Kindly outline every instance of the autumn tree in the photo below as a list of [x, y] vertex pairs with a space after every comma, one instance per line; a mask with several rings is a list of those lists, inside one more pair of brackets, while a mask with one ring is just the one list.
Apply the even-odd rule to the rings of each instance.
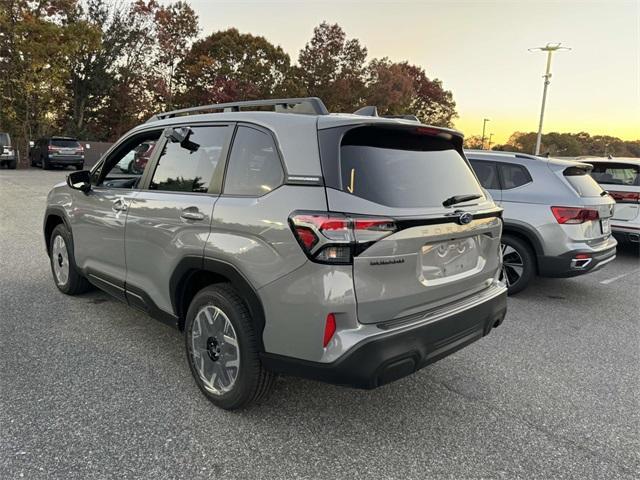
[[403, 114], [414, 114], [424, 123], [438, 126], [451, 127], [453, 119], [457, 116], [453, 99], [451, 92], [443, 89], [441, 81], [437, 79], [430, 80], [423, 69], [407, 62], [394, 63], [386, 58], [372, 60], [367, 68], [366, 95], [366, 104], [376, 105], [381, 113], [398, 115]]
[[216, 32], [201, 40], [196, 41], [176, 70], [176, 81], [180, 89], [175, 98], [180, 105], [186, 106], [273, 97], [281, 92], [287, 77], [290, 73], [290, 58], [279, 46], [275, 46], [263, 37], [240, 33], [236, 28]]
[[0, 123], [3, 129], [11, 132], [21, 153], [20, 165], [24, 166], [28, 144], [28, 140], [47, 131], [56, 122], [58, 113], [55, 107], [60, 98], [64, 98], [64, 85], [68, 77], [68, 72], [65, 66], [65, 58], [77, 43], [70, 40], [70, 32], [67, 27], [68, 17], [75, 6], [75, 0], [42, 0], [38, 2], [31, 2], [27, 0], [4, 0], [0, 5], [0, 96]]
[[170, 5], [157, 7], [154, 14], [155, 27], [157, 40], [157, 55], [156, 62], [157, 79], [154, 90], [159, 104], [171, 110], [173, 103], [175, 70], [177, 63], [185, 57], [190, 43], [198, 33], [198, 18], [193, 9], [185, 1], [179, 1]]
[[475, 136], [465, 137], [464, 142], [464, 148], [471, 149], [484, 149], [483, 141], [482, 137], [478, 135], [473, 135]]
[[315, 28], [311, 39], [300, 52], [296, 71], [301, 87], [307, 96], [319, 96], [324, 102], [330, 111], [341, 112], [351, 112], [361, 106], [365, 95], [365, 80], [367, 49], [361, 45], [357, 39], [347, 39], [344, 30], [338, 25], [324, 22]]

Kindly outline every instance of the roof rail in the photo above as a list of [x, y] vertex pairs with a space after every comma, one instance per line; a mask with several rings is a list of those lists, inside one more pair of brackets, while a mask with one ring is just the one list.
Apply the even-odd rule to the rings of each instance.
[[320, 98], [316, 97], [307, 97], [303, 98], [269, 99], [265, 100], [245, 101], [206, 105], [155, 114], [146, 122], [150, 122], [173, 117], [187, 115], [202, 113], [212, 110], [222, 110], [226, 112], [235, 112], [253, 107], [273, 106], [276, 112], [287, 113], [293, 113], [317, 115], [328, 115], [329, 113], [326, 107]]

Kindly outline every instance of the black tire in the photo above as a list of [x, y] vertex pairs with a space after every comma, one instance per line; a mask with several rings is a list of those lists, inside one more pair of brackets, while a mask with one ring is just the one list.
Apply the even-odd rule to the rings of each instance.
[[[503, 272], [501, 278], [504, 280], [507, 276], [508, 295], [515, 295], [527, 287], [536, 274], [536, 267], [534, 254], [528, 244], [517, 237], [506, 234], [501, 238], [501, 252], [503, 256]], [[515, 274], [521, 270], [521, 273], [517, 279]], [[520, 264], [520, 269], [516, 266]]]
[[9, 161], [7, 165], [8, 169], [16, 169], [17, 163], [16, 159], [11, 161]]
[[[91, 285], [80, 273], [76, 265], [73, 253], [73, 240], [70, 232], [64, 224], [59, 224], [53, 230], [49, 240], [50, 262], [54, 282], [60, 291], [68, 295], [75, 295], [87, 292], [91, 289]], [[67, 278], [61, 281], [56, 273], [55, 261], [61, 266], [64, 262], [60, 255], [54, 255], [54, 246], [58, 237], [62, 237], [67, 254], [67, 259], [68, 273]]]
[[82, 164], [77, 164], [79, 165], [75, 165], [75, 170], [78, 171], [82, 170], [84, 167], [84, 165]]
[[[275, 380], [275, 374], [265, 369], [259, 358], [258, 340], [248, 308], [235, 289], [228, 284], [217, 284], [206, 287], [196, 294], [189, 307], [185, 321], [185, 344], [188, 364], [199, 388], [210, 401], [217, 406], [226, 410], [233, 410], [245, 407], [252, 403], [266, 398], [272, 390]], [[204, 307], [211, 307], [219, 309], [230, 322], [237, 341], [237, 349], [233, 351], [238, 355], [239, 367], [236, 371], [236, 379], [228, 391], [217, 393], [208, 390], [195, 364], [192, 337], [197, 315]], [[202, 327], [198, 324], [198, 330], [203, 333]], [[209, 359], [205, 358], [208, 363], [212, 360], [209, 354]], [[206, 339], [207, 346], [211, 339]]]

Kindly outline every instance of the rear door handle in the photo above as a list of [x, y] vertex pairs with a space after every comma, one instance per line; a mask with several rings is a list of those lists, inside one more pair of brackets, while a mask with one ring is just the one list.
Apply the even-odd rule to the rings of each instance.
[[181, 213], [180, 217], [187, 220], [195, 220], [199, 221], [204, 219], [205, 215], [198, 210], [197, 207], [188, 207], [184, 209], [183, 209]]
[[117, 212], [120, 211], [127, 211], [127, 204], [123, 198], [118, 198], [113, 202], [112, 209]]

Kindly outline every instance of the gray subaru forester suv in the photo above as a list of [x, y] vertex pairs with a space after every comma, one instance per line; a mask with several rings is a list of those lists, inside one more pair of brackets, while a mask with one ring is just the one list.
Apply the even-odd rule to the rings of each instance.
[[[82, 293], [92, 284], [184, 332], [188, 362], [199, 388], [217, 406], [233, 410], [267, 395], [277, 374], [282, 373], [361, 388], [374, 388], [407, 375], [479, 339], [502, 322], [506, 311], [506, 288], [500, 279], [501, 210], [483, 192], [462, 152], [462, 135], [452, 130], [425, 126], [414, 120], [352, 114], [329, 114], [319, 98], [306, 98], [220, 104], [160, 114], [121, 137], [92, 170], [75, 172], [49, 193], [43, 231], [55, 283], [63, 293]], [[155, 144], [154, 152], [142, 173], [126, 174], [116, 167], [121, 159], [143, 142]]]

